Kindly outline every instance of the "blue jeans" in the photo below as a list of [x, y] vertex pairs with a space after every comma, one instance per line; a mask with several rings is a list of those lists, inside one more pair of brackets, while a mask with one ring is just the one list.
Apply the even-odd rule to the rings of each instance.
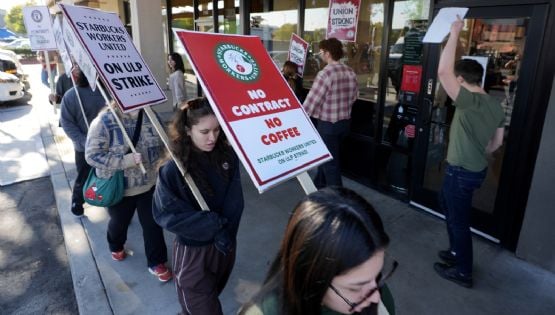
[[[49, 88], [50, 88], [49, 81], [48, 70], [45, 68], [44, 67], [41, 71], [41, 80], [43, 84]], [[56, 77], [57, 73], [57, 69], [55, 68], [51, 70], [53, 80]]]
[[340, 154], [340, 146], [342, 142], [348, 134], [350, 129], [350, 119], [345, 120], [341, 120], [334, 123], [320, 120], [316, 120], [316, 127], [323, 141], [334, 159], [321, 165], [317, 168], [317, 172], [314, 181], [315, 186], [319, 189], [328, 186], [342, 186], [341, 172], [339, 156]]
[[472, 263], [473, 259], [472, 242], [470, 227], [472, 203], [473, 192], [481, 186], [487, 174], [487, 168], [478, 172], [474, 172], [464, 169], [463, 167], [448, 165], [445, 171], [445, 175], [440, 194], [440, 205], [446, 217], [446, 223], [450, 246], [450, 250], [456, 253], [456, 267], [458, 272], [470, 276], [472, 273]]

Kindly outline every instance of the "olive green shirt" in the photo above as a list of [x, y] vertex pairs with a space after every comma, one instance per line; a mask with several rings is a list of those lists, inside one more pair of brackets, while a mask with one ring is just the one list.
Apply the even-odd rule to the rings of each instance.
[[486, 168], [488, 164], [486, 157], [486, 146], [492, 138], [497, 128], [504, 127], [504, 112], [499, 102], [495, 99], [487, 94], [475, 93], [469, 91], [462, 86], [454, 103], [456, 110], [451, 124], [447, 157], [447, 161], [450, 165], [459, 166], [473, 172], [479, 172]]

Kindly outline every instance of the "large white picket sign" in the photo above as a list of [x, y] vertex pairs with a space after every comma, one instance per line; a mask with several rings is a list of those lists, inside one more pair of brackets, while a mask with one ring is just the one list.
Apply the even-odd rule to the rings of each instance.
[[166, 101], [166, 97], [144, 60], [137, 50], [117, 14], [84, 7], [59, 4], [65, 18], [96, 67], [97, 71], [106, 83], [124, 112], [159, 103]]
[[96, 83], [97, 73], [96, 69], [94, 65], [78, 40], [72, 29], [65, 18], [62, 23], [62, 33], [64, 41], [70, 53], [73, 57], [76, 63], [79, 65], [80, 69], [84, 74], [89, 82], [90, 86], [94, 91], [96, 88]]
[[27, 6], [23, 8], [23, 13], [24, 21], [32, 50], [55, 50], [57, 49], [52, 30], [51, 19], [47, 6]]
[[67, 50], [63, 37], [61, 17], [57, 15], [52, 26], [54, 36], [58, 50], [59, 55], [62, 60], [66, 73], [70, 72], [73, 66], [69, 53]]

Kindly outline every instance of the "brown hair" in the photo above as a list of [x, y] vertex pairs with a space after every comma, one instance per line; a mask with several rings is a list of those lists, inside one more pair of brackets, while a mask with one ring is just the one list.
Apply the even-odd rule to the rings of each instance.
[[[275, 295], [278, 301], [279, 309], [278, 313], [290, 315], [320, 314], [322, 300], [334, 277], [341, 275], [365, 262], [379, 251], [385, 249], [389, 242], [389, 237], [385, 232], [381, 219], [370, 203], [350, 189], [339, 187], [323, 189], [308, 195], [297, 205], [289, 221], [278, 253], [270, 268], [262, 289], [250, 304], [261, 304], [264, 298], [270, 295]], [[367, 308], [360, 314], [369, 314], [376, 309]], [[247, 304], [242, 311], [249, 309]]]
[[[170, 149], [176, 158], [180, 160], [186, 172], [190, 173], [200, 189], [210, 194], [212, 193], [211, 187], [209, 187], [201, 168], [197, 166], [201, 160], [208, 160], [211, 164], [220, 166], [226, 162], [231, 164], [232, 160], [233, 151], [230, 145], [228, 144], [224, 133], [220, 132], [214, 148], [211, 152], [203, 152], [197, 149], [188, 133], [192, 126], [198, 124], [201, 118], [210, 115], [215, 115], [207, 99], [203, 97], [194, 99], [188, 101], [186, 106], [176, 112], [171, 123], [170, 123], [168, 132]], [[217, 166], [218, 170], [224, 172], [223, 177], [228, 179], [230, 175], [227, 171]], [[228, 170], [234, 169], [230, 166]]]
[[331, 55], [333, 60], [337, 61], [341, 59], [344, 54], [343, 47], [342, 43], [336, 38], [332, 37], [331, 38], [325, 39], [319, 42], [319, 49], [321, 49], [325, 51], [328, 51]]

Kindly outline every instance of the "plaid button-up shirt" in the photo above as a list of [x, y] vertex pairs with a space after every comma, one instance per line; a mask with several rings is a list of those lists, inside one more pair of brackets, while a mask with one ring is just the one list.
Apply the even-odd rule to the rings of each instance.
[[334, 123], [340, 120], [349, 119], [351, 114], [352, 105], [357, 98], [358, 94], [357, 78], [355, 73], [348, 65], [340, 64], [329, 64], [318, 73], [310, 91], [303, 105], [309, 116], [325, 121]]

